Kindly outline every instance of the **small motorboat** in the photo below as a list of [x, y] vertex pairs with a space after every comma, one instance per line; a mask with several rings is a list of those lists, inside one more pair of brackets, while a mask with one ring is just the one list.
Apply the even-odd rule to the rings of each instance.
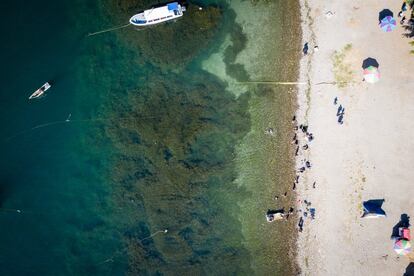
[[44, 95], [45, 92], [50, 88], [51, 88], [51, 84], [48, 82], [47, 82], [43, 85], [32, 94], [30, 95], [29, 100], [32, 99], [38, 98]]
[[172, 2], [174, 3], [169, 3], [164, 6], [153, 8], [150, 9], [135, 15], [130, 18], [130, 24], [137, 26], [146, 26], [158, 24], [167, 21], [171, 20], [176, 19], [183, 16], [183, 12], [186, 11], [185, 6], [181, 6], [178, 2]]

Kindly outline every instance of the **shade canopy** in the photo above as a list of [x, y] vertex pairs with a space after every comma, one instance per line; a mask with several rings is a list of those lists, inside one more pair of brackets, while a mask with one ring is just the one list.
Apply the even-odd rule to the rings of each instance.
[[364, 80], [369, 83], [373, 83], [378, 82], [380, 78], [380, 74], [378, 68], [377, 68], [373, 66], [370, 66], [365, 69], [364, 68], [363, 74], [364, 76]]
[[383, 31], [388, 32], [390, 32], [396, 28], [396, 20], [391, 16], [387, 16], [383, 18], [380, 23], [380, 27]]
[[364, 212], [362, 216], [364, 218], [372, 218], [385, 217], [386, 215], [385, 211], [382, 209], [382, 205], [384, 201], [383, 199], [373, 199], [371, 200], [370, 200], [363, 202], [363, 206]]

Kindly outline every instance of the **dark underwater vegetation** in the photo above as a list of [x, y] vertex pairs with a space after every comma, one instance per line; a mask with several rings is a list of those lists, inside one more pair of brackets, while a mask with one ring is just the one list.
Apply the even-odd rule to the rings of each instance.
[[[237, 59], [249, 42], [245, 27], [237, 23], [237, 14], [228, 1], [202, 0], [187, 2], [187, 13], [179, 20], [143, 30], [130, 27], [93, 36], [87, 34], [128, 23], [130, 15], [168, 1], [146, 0], [86, 0], [58, 1], [42, 0], [41, 4], [7, 0], [1, 5], [4, 10], [2, 33], [6, 37], [1, 57], [6, 65], [3, 69], [3, 97], [0, 106], [3, 136], [0, 182], [0, 249], [3, 253], [0, 259], [0, 275], [219, 275], [290, 274], [295, 234], [290, 234], [294, 221], [278, 225], [265, 224], [263, 213], [273, 205], [273, 194], [282, 192], [290, 183], [291, 173], [290, 120], [295, 98], [288, 88], [263, 85], [248, 86], [247, 92], [235, 95], [218, 76], [201, 69], [203, 61], [219, 50], [224, 41], [231, 41], [223, 51], [224, 70], [227, 75], [240, 82], [251, 80], [253, 73]], [[287, 61], [282, 55], [290, 55], [294, 50], [278, 51], [291, 42], [291, 32], [283, 32], [282, 39], [273, 41], [265, 59], [274, 60], [276, 70], [267, 70], [263, 80], [286, 79], [294, 73], [295, 57]], [[36, 102], [27, 102], [27, 94], [50, 78], [55, 84], [46, 97]], [[290, 19], [284, 1], [277, 0], [281, 10], [274, 18], [286, 24]], [[275, 136], [266, 135], [264, 130], [269, 127], [275, 128]], [[272, 1], [247, 1], [256, 7]], [[9, 31], [7, 22], [16, 22]], [[16, 214], [16, 208], [22, 209], [22, 213]]]

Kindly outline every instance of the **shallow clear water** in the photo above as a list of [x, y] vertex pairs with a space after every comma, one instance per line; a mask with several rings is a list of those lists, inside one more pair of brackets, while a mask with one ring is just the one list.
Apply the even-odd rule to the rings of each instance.
[[[274, 127], [282, 130], [290, 111], [287, 99], [274, 96], [274, 88], [262, 87], [251, 88], [237, 97], [218, 76], [202, 70], [202, 63], [220, 47], [229, 33], [234, 45], [225, 51], [226, 73], [241, 82], [253, 75], [243, 64], [236, 62], [236, 56], [246, 45], [247, 37], [236, 23], [236, 14], [230, 2], [200, 0], [198, 4], [215, 4], [202, 12], [190, 8], [187, 18], [141, 32], [131, 28], [86, 38], [88, 33], [123, 23], [131, 12], [150, 6], [153, 1], [45, 1], [29, 4], [19, 1], [4, 1], [0, 5], [5, 15], [1, 18], [0, 31], [4, 42], [0, 46], [2, 97], [0, 105], [2, 131], [0, 185], [0, 274], [5, 275], [117, 275], [129, 272], [133, 274], [248, 274], [272, 271], [287, 273], [291, 268], [291, 262], [283, 258], [289, 246], [281, 244], [287, 239], [270, 241], [267, 235], [288, 229], [284, 225], [278, 230], [262, 223], [263, 211], [272, 207], [267, 196], [285, 185], [282, 175], [290, 175], [289, 168], [275, 165], [275, 169], [284, 172], [268, 175], [262, 171], [287, 157], [290, 148], [281, 146], [287, 137], [279, 134], [276, 142], [261, 134], [270, 121], [276, 120]], [[45, 98], [28, 102], [27, 97], [48, 79], [55, 83]], [[254, 146], [260, 154], [246, 155]], [[278, 152], [278, 162], [269, 150]], [[248, 167], [256, 168], [256, 175]], [[71, 113], [70, 122], [65, 121]]]

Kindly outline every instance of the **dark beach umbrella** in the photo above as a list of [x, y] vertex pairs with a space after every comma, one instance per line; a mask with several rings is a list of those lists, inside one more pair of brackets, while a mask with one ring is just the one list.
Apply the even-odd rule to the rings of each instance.
[[385, 18], [389, 16], [392, 17], [393, 17], [393, 12], [391, 10], [387, 9], [383, 9], [380, 13], [379, 11], [379, 18], [378, 16], [379, 22], [380, 22]]
[[376, 59], [369, 57], [367, 58], [363, 61], [362, 68], [365, 69], [369, 67], [370, 66], [372, 66], [376, 68], [379, 68], [379, 64]]
[[406, 268], [406, 270], [403, 276], [411, 276], [409, 275], [413, 276], [414, 274], [414, 262], [411, 262]]

